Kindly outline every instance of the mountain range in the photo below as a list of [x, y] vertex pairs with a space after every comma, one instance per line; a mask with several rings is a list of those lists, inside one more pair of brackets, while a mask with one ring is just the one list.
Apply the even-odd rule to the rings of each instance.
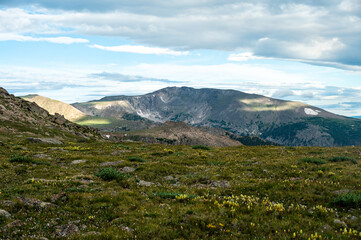
[[71, 104], [76, 108], [88, 115], [96, 117], [119, 117], [129, 114], [158, 123], [163, 123], [167, 121], [173, 121], [184, 122], [193, 126], [220, 128], [241, 136], [258, 136], [265, 140], [284, 145], [299, 146], [334, 146], [361, 145], [361, 120], [337, 115], [316, 107], [299, 102], [281, 100], [254, 94], [248, 94], [243, 92], [232, 90], [206, 89], [197, 89], [186, 87], [169, 87], [148, 94], [137, 96], [111, 96], [88, 102]]
[[[88, 102], [76, 103], [70, 105], [39, 96], [24, 96], [27, 100], [35, 102], [50, 112], [57, 112], [63, 115], [68, 119], [84, 125], [89, 125], [108, 132], [122, 132], [127, 131], [128, 136], [148, 136], [152, 132], [155, 138], [164, 139], [164, 132], [148, 129], [162, 129], [161, 125], [167, 122], [183, 122], [194, 127], [202, 127], [202, 131], [239, 140], [243, 137], [242, 143], [250, 142], [264, 144], [270, 143], [293, 146], [336, 146], [361, 145], [361, 120], [334, 114], [319, 108], [299, 102], [281, 100], [254, 94], [249, 94], [234, 90], [206, 89], [196, 89], [188, 87], [168, 87], [148, 94], [136, 96], [110, 96]], [[174, 127], [179, 129], [178, 125], [171, 125]]]

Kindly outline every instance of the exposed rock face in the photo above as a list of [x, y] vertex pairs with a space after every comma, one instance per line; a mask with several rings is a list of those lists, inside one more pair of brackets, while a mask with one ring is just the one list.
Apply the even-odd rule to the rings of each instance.
[[330, 146], [361, 145], [361, 120], [353, 119], [330, 113], [322, 109], [298, 102], [285, 101], [252, 94], [248, 94], [233, 90], [203, 89], [196, 89], [185, 87], [169, 87], [149, 94], [138, 96], [120, 96], [106, 97], [98, 101], [72, 104], [86, 114], [107, 117], [111, 116], [116, 117], [125, 113], [136, 114], [142, 117], [156, 122], [177, 121], [197, 126], [221, 128], [240, 135], [256, 135], [268, 140], [284, 145]]
[[58, 114], [52, 115], [35, 103], [26, 101], [13, 95], [8, 93], [4, 88], [0, 88], [0, 125], [4, 127], [3, 131], [13, 134], [18, 132], [22, 133], [26, 132], [33, 133], [33, 135], [60, 135], [63, 137], [66, 135], [83, 137], [85, 138], [94, 137], [99, 138], [100, 136], [98, 130], [88, 127], [81, 126], [68, 121], [63, 116]]

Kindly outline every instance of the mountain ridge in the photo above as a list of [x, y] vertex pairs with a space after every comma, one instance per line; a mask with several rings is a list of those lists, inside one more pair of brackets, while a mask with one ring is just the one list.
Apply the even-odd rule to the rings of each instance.
[[261, 95], [249, 94], [234, 90], [223, 90], [207, 88], [201, 89], [196, 89], [188, 87], [168, 87], [148, 94], [135, 96], [110, 96], [97, 100], [84, 103], [77, 103], [71, 104], [86, 114], [94, 116], [117, 116], [125, 113], [136, 114], [144, 118], [157, 122], [175, 121], [184, 122], [194, 126], [212, 127], [221, 128], [239, 135], [249, 136], [256, 135], [266, 140], [285, 145], [302, 146], [330, 146], [361, 145], [361, 121], [338, 115], [310, 105], [299, 102], [288, 101], [266, 97]]

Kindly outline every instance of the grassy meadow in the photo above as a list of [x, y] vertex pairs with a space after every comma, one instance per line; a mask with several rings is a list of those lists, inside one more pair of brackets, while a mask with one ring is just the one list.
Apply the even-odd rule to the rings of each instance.
[[273, 146], [217, 148], [182, 146], [154, 145], [131, 142], [116, 143], [112, 142], [67, 142], [62, 145], [47, 145], [20, 140], [4, 142], [0, 149], [0, 209], [5, 210], [11, 216], [0, 215], [0, 239], [51, 239], [55, 238], [72, 239], [361, 239], [361, 147], [326, 148]]

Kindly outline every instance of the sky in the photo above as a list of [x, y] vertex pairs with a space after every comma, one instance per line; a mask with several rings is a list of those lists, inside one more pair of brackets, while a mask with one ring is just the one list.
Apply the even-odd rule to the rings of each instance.
[[87, 101], [111, 95], [140, 95], [170, 86], [185, 86], [199, 88], [233, 89], [280, 99], [299, 101], [323, 108], [331, 112], [348, 116], [361, 116], [361, 0], [355, 0], [236, 0], [76, 0], [0, 0], [0, 86], [18, 96], [29, 94], [38, 94], [69, 103]]

